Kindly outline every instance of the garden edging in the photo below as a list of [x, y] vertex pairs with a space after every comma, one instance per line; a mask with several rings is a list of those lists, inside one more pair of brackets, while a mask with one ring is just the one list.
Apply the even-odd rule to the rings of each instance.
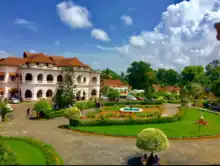
[[40, 150], [44, 155], [46, 160], [46, 164], [49, 165], [63, 165], [63, 161], [59, 155], [55, 150], [54, 148], [47, 144], [46, 144], [43, 142], [39, 140], [38, 140], [28, 137], [5, 136], [2, 136], [3, 140], [9, 139], [23, 141], [33, 146], [34, 146]]
[[[116, 135], [104, 134], [92, 132], [81, 131], [81, 130], [69, 128], [64, 128], [65, 130], [69, 130], [71, 131], [80, 133], [90, 135], [104, 136], [108, 137], [121, 138], [132, 139], [136, 139], [136, 136], [124, 136]], [[168, 137], [169, 140], [181, 140], [179, 141], [184, 140], [198, 140], [211, 139], [220, 138], [220, 134], [217, 134], [215, 135], [200, 136], [198, 137], [190, 137], [174, 138], [170, 138]]]

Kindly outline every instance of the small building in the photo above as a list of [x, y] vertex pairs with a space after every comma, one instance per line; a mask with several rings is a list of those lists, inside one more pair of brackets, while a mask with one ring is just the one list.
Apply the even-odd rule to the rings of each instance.
[[119, 91], [121, 96], [127, 96], [131, 89], [132, 88], [128, 85], [124, 83], [120, 80], [103, 79], [102, 79], [101, 82], [101, 89], [106, 86], [112, 89], [117, 90]]
[[153, 84], [153, 89], [154, 87], [155, 92], [160, 92], [160, 91], [169, 93], [173, 92], [171, 93], [175, 93], [179, 94], [180, 92], [180, 88], [176, 86], [164, 86], [162, 87], [161, 85], [157, 84]]

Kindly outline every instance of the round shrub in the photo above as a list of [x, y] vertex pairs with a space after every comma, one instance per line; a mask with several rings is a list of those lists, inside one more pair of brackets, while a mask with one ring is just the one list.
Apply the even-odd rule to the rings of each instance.
[[67, 108], [64, 112], [64, 116], [69, 119], [81, 119], [79, 118], [83, 115], [82, 114], [79, 108], [75, 107], [69, 107], [71, 108]]
[[136, 146], [141, 149], [152, 152], [159, 152], [165, 150], [169, 147], [169, 142], [166, 135], [160, 130], [155, 128], [148, 128], [143, 130], [137, 135], [137, 137]]
[[52, 108], [50, 104], [45, 100], [40, 100], [42, 101], [38, 101], [34, 106], [34, 110], [37, 112], [41, 112], [45, 113], [51, 110]]

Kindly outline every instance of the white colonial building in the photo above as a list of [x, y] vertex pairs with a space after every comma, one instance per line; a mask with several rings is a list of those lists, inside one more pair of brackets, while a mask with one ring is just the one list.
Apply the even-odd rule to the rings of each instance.
[[65, 58], [61, 56], [48, 56], [42, 53], [38, 53], [34, 54], [32, 53], [24, 52], [23, 58], [15, 57], [9, 57], [0, 59], [0, 95], [2, 99], [10, 99], [15, 96], [19, 96], [25, 101], [34, 101], [38, 100], [42, 98], [51, 99], [55, 93], [58, 86], [58, 82], [68, 78], [65, 73], [60, 70], [64, 67], [70, 67], [70, 66], [74, 68], [74, 75], [76, 86], [77, 91], [76, 95], [78, 100], [87, 100], [93, 97], [99, 97], [100, 85], [100, 72], [96, 71], [92, 69], [87, 65], [81, 62], [76, 58]]

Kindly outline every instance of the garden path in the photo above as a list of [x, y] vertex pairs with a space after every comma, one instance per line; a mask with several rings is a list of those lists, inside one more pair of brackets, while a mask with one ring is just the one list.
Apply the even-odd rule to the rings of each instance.
[[[28, 136], [40, 139], [53, 146], [57, 150], [64, 160], [65, 164], [82, 164], [87, 165], [105, 164], [112, 165], [125, 164], [127, 161], [127, 159], [143, 152], [136, 148], [135, 143], [136, 140], [131, 138], [119, 138], [103, 136], [92, 135], [79, 133], [68, 130], [63, 130], [58, 128], [57, 126], [69, 123], [66, 119], [62, 118], [58, 118], [50, 120], [28, 120], [25, 116], [25, 110], [32, 105], [29, 104], [21, 104], [13, 106], [15, 111], [14, 114], [15, 119], [10, 122], [4, 124], [0, 124], [0, 134], [4, 135], [19, 136]], [[220, 164], [219, 152], [220, 144], [220, 139], [215, 139], [197, 140], [189, 141], [185, 140], [179, 141], [170, 140], [170, 147], [167, 151], [160, 154], [160, 156], [164, 161], [170, 161], [165, 163], [170, 164], [186, 165], [191, 164]], [[171, 110], [175, 107], [170, 107], [167, 105], [167, 109]]]

